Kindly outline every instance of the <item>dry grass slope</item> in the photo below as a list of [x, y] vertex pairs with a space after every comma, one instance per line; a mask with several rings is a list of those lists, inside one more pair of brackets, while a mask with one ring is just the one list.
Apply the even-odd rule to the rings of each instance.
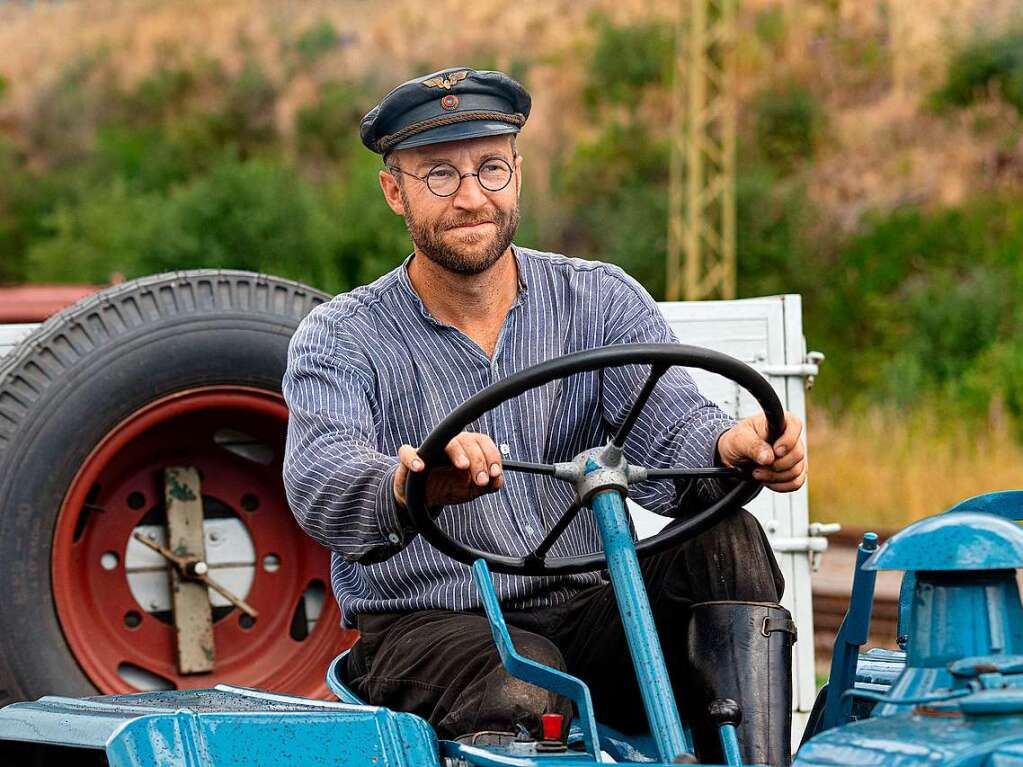
[[938, 413], [911, 422], [895, 413], [877, 412], [833, 423], [821, 414], [812, 413], [809, 446], [811, 460], [810, 505], [813, 517], [819, 521], [837, 521], [853, 527], [875, 526], [881, 529], [897, 529], [912, 521], [941, 512], [961, 500], [985, 492], [1018, 489], [1023, 485], [1023, 450], [1002, 424], [992, 423], [986, 431], [972, 432], [954, 426], [954, 420]]

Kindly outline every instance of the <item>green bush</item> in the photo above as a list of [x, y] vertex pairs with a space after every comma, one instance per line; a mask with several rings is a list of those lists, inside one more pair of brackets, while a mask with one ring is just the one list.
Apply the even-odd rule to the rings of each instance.
[[28, 276], [35, 282], [77, 282], [99, 284], [109, 282], [113, 274], [118, 273], [131, 277], [146, 274], [141, 267], [151, 243], [159, 239], [171, 228], [164, 223], [167, 212], [160, 197], [132, 192], [123, 181], [116, 181], [102, 190], [94, 190], [76, 203], [61, 202], [43, 220], [43, 235], [27, 250]]
[[621, 26], [613, 25], [604, 14], [595, 14], [590, 21], [597, 31], [596, 43], [588, 69], [584, 97], [591, 106], [604, 103], [636, 105], [648, 85], [665, 85], [670, 81], [674, 58], [674, 31], [672, 25], [656, 20]]
[[786, 22], [784, 9], [780, 7], [769, 7], [757, 12], [754, 18], [754, 30], [757, 38], [772, 49], [779, 49], [784, 42], [786, 35]]
[[368, 110], [365, 100], [364, 90], [358, 88], [355, 84], [342, 81], [330, 81], [321, 86], [317, 101], [301, 109], [296, 118], [296, 143], [299, 153], [317, 162], [327, 161], [332, 162], [346, 161], [350, 156], [352, 147], [359, 152], [366, 152], [360, 143], [352, 141], [353, 136], [357, 136], [361, 118]]
[[129, 277], [182, 268], [237, 268], [263, 271], [300, 279], [327, 290], [340, 291], [372, 279], [395, 265], [409, 250], [404, 227], [382, 201], [376, 183], [377, 163], [370, 156], [343, 185], [314, 187], [286, 165], [269, 160], [225, 161], [208, 173], [165, 194], [133, 192], [124, 182], [114, 184], [102, 193], [88, 195], [75, 204], [61, 204], [47, 220], [49, 235], [29, 251], [30, 276], [37, 281], [77, 281], [103, 283], [116, 271]]
[[86, 161], [90, 152], [96, 124], [111, 115], [116, 88], [112, 83], [110, 73], [105, 68], [107, 53], [103, 48], [78, 55], [62, 67], [54, 81], [33, 93], [31, 106], [23, 128], [23, 137], [30, 152], [50, 168], [60, 168]]
[[340, 43], [340, 37], [337, 31], [329, 19], [321, 18], [306, 29], [296, 38], [294, 46], [300, 57], [307, 63], [315, 61], [335, 48]]
[[[961, 392], [960, 385], [991, 349], [1023, 331], [1023, 307], [1017, 307], [1023, 284], [1023, 269], [1017, 254], [1023, 249], [1023, 199], [1009, 195], [975, 199], [961, 207], [930, 212], [915, 208], [869, 218], [863, 231], [840, 246], [831, 263], [820, 263], [814, 277], [820, 284], [808, 293], [805, 326], [809, 344], [828, 353], [827, 375], [821, 375], [816, 396], [836, 407], [882, 402], [912, 405], [925, 393]], [[976, 400], [978, 391], [975, 377], [971, 397]]]
[[336, 260], [342, 280], [348, 286], [360, 285], [375, 279], [401, 262], [413, 249], [402, 218], [392, 212], [385, 202], [379, 186], [378, 174], [382, 166], [379, 157], [366, 151], [356, 137], [351, 139], [353, 146], [349, 151], [351, 157], [342, 180], [334, 185], [330, 199], [331, 213], [338, 229], [337, 255]]
[[808, 241], [814, 231], [817, 216], [799, 181], [780, 178], [777, 171], [763, 163], [741, 162], [736, 184], [736, 245], [738, 296], [749, 296], [788, 293], [804, 293], [810, 301], [816, 287], [814, 273], [825, 255], [820, 240], [811, 245]]
[[766, 161], [783, 171], [791, 170], [795, 165], [812, 157], [818, 140], [823, 128], [823, 111], [818, 101], [809, 90], [798, 84], [793, 83], [759, 93], [753, 101], [754, 139], [757, 150]]
[[932, 94], [931, 101], [937, 107], [962, 107], [973, 103], [979, 98], [984, 98], [993, 87], [1003, 99], [1015, 107], [1018, 112], [1023, 113], [1023, 31], [1014, 31], [992, 39], [979, 40], [965, 47], [950, 59], [944, 85]]
[[546, 248], [562, 247], [568, 254], [613, 262], [621, 266], [644, 285], [654, 296], [663, 297], [665, 285], [665, 261], [667, 226], [667, 189], [668, 145], [651, 138], [645, 126], [637, 124], [610, 123], [596, 141], [580, 143], [554, 172], [552, 180], [555, 197], [560, 201], [564, 217], [559, 231], [550, 233], [558, 244], [547, 242]]
[[255, 159], [248, 162], [227, 162], [190, 184], [172, 191], [159, 218], [163, 226], [138, 265], [141, 271], [160, 271], [185, 267], [235, 267], [268, 271], [303, 278], [322, 285], [339, 283], [330, 257], [336, 245], [337, 234], [328, 211], [313, 189], [285, 165]]
[[279, 141], [275, 123], [275, 107], [280, 90], [256, 59], [248, 58], [236, 76], [223, 72], [217, 72], [223, 92], [223, 104], [220, 109], [207, 116], [218, 144], [236, 146], [241, 158], [252, 156], [261, 150], [275, 148]]
[[195, 67], [187, 67], [173, 62], [162, 66], [143, 79], [133, 88], [118, 99], [122, 103], [117, 115], [118, 122], [140, 125], [149, 125], [158, 124], [180, 114], [188, 108], [189, 100], [194, 97], [201, 78]]
[[966, 415], [980, 418], [991, 414], [993, 406], [1000, 405], [1014, 421], [1017, 439], [1023, 441], [1023, 340], [1018, 333], [1014, 336], [1001, 339], [986, 348], [971, 367], [949, 392], [949, 399], [964, 409]]

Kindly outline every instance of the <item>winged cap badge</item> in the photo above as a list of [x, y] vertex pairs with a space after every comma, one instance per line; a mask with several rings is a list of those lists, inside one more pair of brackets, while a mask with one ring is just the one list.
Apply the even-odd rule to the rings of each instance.
[[423, 84], [428, 87], [438, 87], [449, 91], [454, 85], [463, 80], [468, 76], [468, 71], [463, 70], [444, 77], [436, 77], [423, 81]]

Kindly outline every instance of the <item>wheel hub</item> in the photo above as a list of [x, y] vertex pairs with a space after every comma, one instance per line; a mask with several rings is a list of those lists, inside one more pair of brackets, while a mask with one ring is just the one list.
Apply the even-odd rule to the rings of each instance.
[[[53, 594], [58, 617], [71, 650], [90, 680], [105, 694], [139, 690], [206, 687], [221, 681], [308, 696], [327, 696], [322, 670], [354, 637], [340, 630], [337, 604], [327, 597], [330, 555], [297, 527], [286, 503], [281, 476], [287, 410], [279, 394], [238, 386], [211, 386], [169, 395], [128, 416], [99, 443], [83, 464], [65, 496], [55, 527], [52, 558]], [[136, 532], [162, 546], [167, 540], [162, 477], [167, 466], [194, 466], [201, 476], [205, 575], [191, 562], [190, 578], [206, 575], [252, 606], [259, 618], [252, 618], [214, 590], [209, 591], [216, 651], [213, 673], [183, 674], [178, 672], [169, 562], [137, 539]]]

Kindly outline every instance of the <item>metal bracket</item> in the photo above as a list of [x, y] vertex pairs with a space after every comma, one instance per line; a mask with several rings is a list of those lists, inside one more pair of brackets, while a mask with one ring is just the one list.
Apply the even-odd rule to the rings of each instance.
[[[207, 673], [213, 670], [215, 657], [212, 613], [207, 584], [184, 578], [174, 566], [170, 571], [173, 613], [176, 632], [179, 672], [183, 674]], [[165, 503], [169, 548], [175, 556], [195, 559], [205, 567], [205, 550], [202, 497], [198, 472], [194, 467], [167, 467], [164, 471]]]
[[799, 537], [777, 537], [772, 535], [777, 528], [776, 520], [771, 520], [766, 526], [772, 548], [775, 552], [792, 553], [806, 552], [809, 556], [811, 569], [814, 573], [819, 569], [821, 556], [828, 546], [827, 536], [838, 532], [842, 529], [840, 523], [811, 523], [808, 528], [809, 536]]
[[764, 376], [796, 376], [806, 378], [806, 389], [812, 388], [815, 378], [819, 373], [819, 366], [825, 360], [825, 356], [822, 352], [812, 351], [805, 355], [803, 362], [798, 364], [756, 365], [756, 369]]

